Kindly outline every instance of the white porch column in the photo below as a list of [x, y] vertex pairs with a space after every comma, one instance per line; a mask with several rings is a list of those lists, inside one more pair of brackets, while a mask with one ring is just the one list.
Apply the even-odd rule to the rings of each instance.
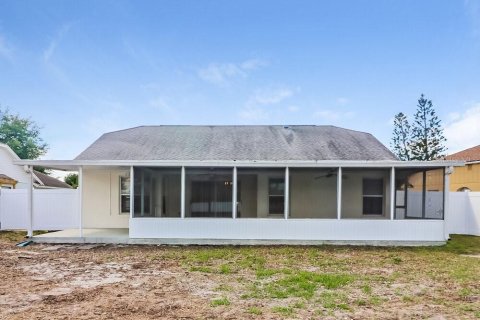
[[130, 168], [130, 218], [133, 218], [134, 214], [134, 169], [132, 165]]
[[29, 219], [29, 223], [27, 231], [27, 236], [32, 238], [33, 234], [33, 170], [32, 166], [28, 166], [28, 172], [30, 177], [29, 182], [30, 180], [28, 187], [28, 207]]
[[141, 209], [141, 216], [144, 216], [145, 201], [145, 173], [142, 167], [141, 172], [141, 195], [140, 199]]
[[337, 177], [337, 219], [341, 219], [342, 201], [342, 168], [340, 167], [338, 168]]
[[390, 219], [393, 220], [394, 220], [395, 208], [395, 168], [393, 167], [391, 168], [390, 181]]
[[78, 201], [79, 221], [79, 231], [80, 237], [83, 237], [83, 168], [81, 165], [78, 169], [78, 187], [77, 185]]
[[182, 166], [181, 171], [181, 217], [182, 219], [185, 218], [185, 174], [185, 168], [186, 167]]
[[232, 180], [232, 216], [235, 220], [237, 217], [237, 167], [233, 167]]
[[443, 212], [444, 228], [444, 232], [445, 240], [446, 240], [450, 239], [449, 234], [450, 231], [448, 227], [449, 223], [448, 221], [449, 217], [449, 205], [450, 183], [450, 176], [453, 172], [454, 171], [454, 167], [446, 167], [444, 173], [444, 207]]
[[284, 218], [287, 219], [289, 218], [289, 169], [287, 166], [285, 169], [284, 189]]

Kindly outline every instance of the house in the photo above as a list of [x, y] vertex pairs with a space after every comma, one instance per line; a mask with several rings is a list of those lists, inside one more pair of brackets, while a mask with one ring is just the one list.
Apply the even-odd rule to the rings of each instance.
[[[4, 189], [21, 189], [28, 188], [31, 178], [27, 171], [21, 166], [15, 164], [13, 163], [21, 160], [16, 153], [6, 144], [0, 143], [0, 186]], [[33, 187], [39, 189], [62, 188], [72, 188], [64, 182], [35, 170], [33, 170]]]
[[[67, 239], [73, 242], [104, 241], [109, 231], [123, 235], [122, 241], [130, 243], [318, 243], [329, 242], [352, 243], [372, 243], [433, 244], [444, 243], [449, 236], [445, 226], [449, 177], [453, 166], [462, 165], [462, 161], [432, 161], [428, 162], [400, 161], [371, 134], [331, 126], [294, 125], [290, 126], [143, 126], [107, 133], [103, 135], [73, 160], [19, 160], [15, 164], [79, 171], [79, 232]], [[443, 182], [439, 188], [432, 190], [428, 185], [438, 178]], [[412, 188], [411, 178], [419, 175], [424, 178]]]
[[70, 185], [60, 180], [36, 170], [33, 171], [34, 183], [34, 188], [41, 189], [48, 189], [65, 188], [69, 189], [73, 187]]
[[469, 191], [480, 192], [480, 145], [449, 155], [445, 158], [448, 160], [456, 160], [465, 161], [465, 166], [457, 169], [455, 171], [451, 176], [450, 183], [450, 191]]

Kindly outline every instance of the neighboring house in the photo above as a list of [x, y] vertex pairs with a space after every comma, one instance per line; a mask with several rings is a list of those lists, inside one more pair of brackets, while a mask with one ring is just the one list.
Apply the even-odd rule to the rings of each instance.
[[[0, 184], [1, 188], [14, 189], [26, 189], [30, 184], [30, 176], [23, 166], [19, 166], [13, 163], [21, 160], [16, 153], [6, 144], [0, 143]], [[53, 188], [72, 188], [67, 184], [57, 179], [34, 170], [33, 177], [33, 184], [34, 188], [42, 189]]]
[[[0, 143], [0, 174], [1, 174], [10, 179], [10, 183], [5, 184], [14, 188], [20, 189], [27, 188], [30, 182], [30, 177], [28, 173], [24, 170], [23, 166], [14, 165], [14, 161], [21, 160], [10, 147], [6, 144]], [[11, 183], [13, 179], [16, 183]]]
[[5, 189], [15, 189], [15, 187], [18, 181], [4, 174], [0, 174], [0, 188]]
[[34, 188], [41, 189], [48, 189], [67, 188], [69, 189], [73, 187], [72, 186], [60, 180], [36, 170], [35, 169], [33, 173], [34, 179]]
[[[448, 189], [448, 173], [452, 165], [462, 165], [460, 161], [401, 162], [371, 134], [330, 126], [143, 126], [104, 134], [74, 160], [20, 160], [16, 164], [67, 170], [79, 170], [80, 198], [80, 230], [107, 228], [124, 228], [129, 240], [158, 238], [165, 243], [198, 243], [221, 242], [234, 243], [310, 241], [330, 241], [371, 242], [383, 241], [420, 242], [443, 242], [449, 237], [445, 227], [445, 205], [444, 188], [432, 190], [428, 187], [431, 177], [439, 178]], [[420, 174], [424, 177], [419, 187], [412, 188], [409, 181]]]
[[465, 167], [457, 168], [455, 170], [451, 176], [450, 183], [450, 191], [469, 191], [480, 192], [480, 145], [449, 155], [445, 158], [448, 160], [456, 160], [465, 161]]

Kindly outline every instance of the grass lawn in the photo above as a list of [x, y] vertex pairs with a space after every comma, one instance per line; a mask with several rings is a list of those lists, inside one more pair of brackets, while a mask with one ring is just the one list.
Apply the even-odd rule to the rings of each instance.
[[147, 318], [235, 319], [330, 318], [401, 318], [405, 319], [439, 317], [465, 319], [480, 319], [480, 237], [453, 236], [446, 246], [405, 248], [401, 247], [301, 246], [224, 246], [220, 247], [190, 246], [52, 246], [35, 244], [24, 248], [13, 247], [13, 243], [22, 240], [23, 234], [2, 232], [0, 236], [0, 246], [3, 258], [0, 263], [0, 317], [25, 318], [45, 317], [54, 318], [108, 318], [121, 317], [142, 319]]

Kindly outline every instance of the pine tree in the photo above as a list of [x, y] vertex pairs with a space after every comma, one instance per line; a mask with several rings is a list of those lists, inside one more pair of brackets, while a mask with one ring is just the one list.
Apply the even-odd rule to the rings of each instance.
[[446, 139], [443, 134], [443, 130], [441, 126], [441, 121], [436, 114], [431, 100], [426, 99], [422, 93], [419, 99], [414, 122], [412, 126], [411, 147], [411, 159], [414, 160], [426, 161], [444, 158], [446, 149], [445, 145]]
[[394, 122], [394, 126], [393, 135], [392, 139], [391, 146], [393, 152], [400, 160], [405, 161], [411, 160], [411, 151], [410, 147], [411, 139], [411, 127], [405, 114], [401, 112], [395, 115]]

